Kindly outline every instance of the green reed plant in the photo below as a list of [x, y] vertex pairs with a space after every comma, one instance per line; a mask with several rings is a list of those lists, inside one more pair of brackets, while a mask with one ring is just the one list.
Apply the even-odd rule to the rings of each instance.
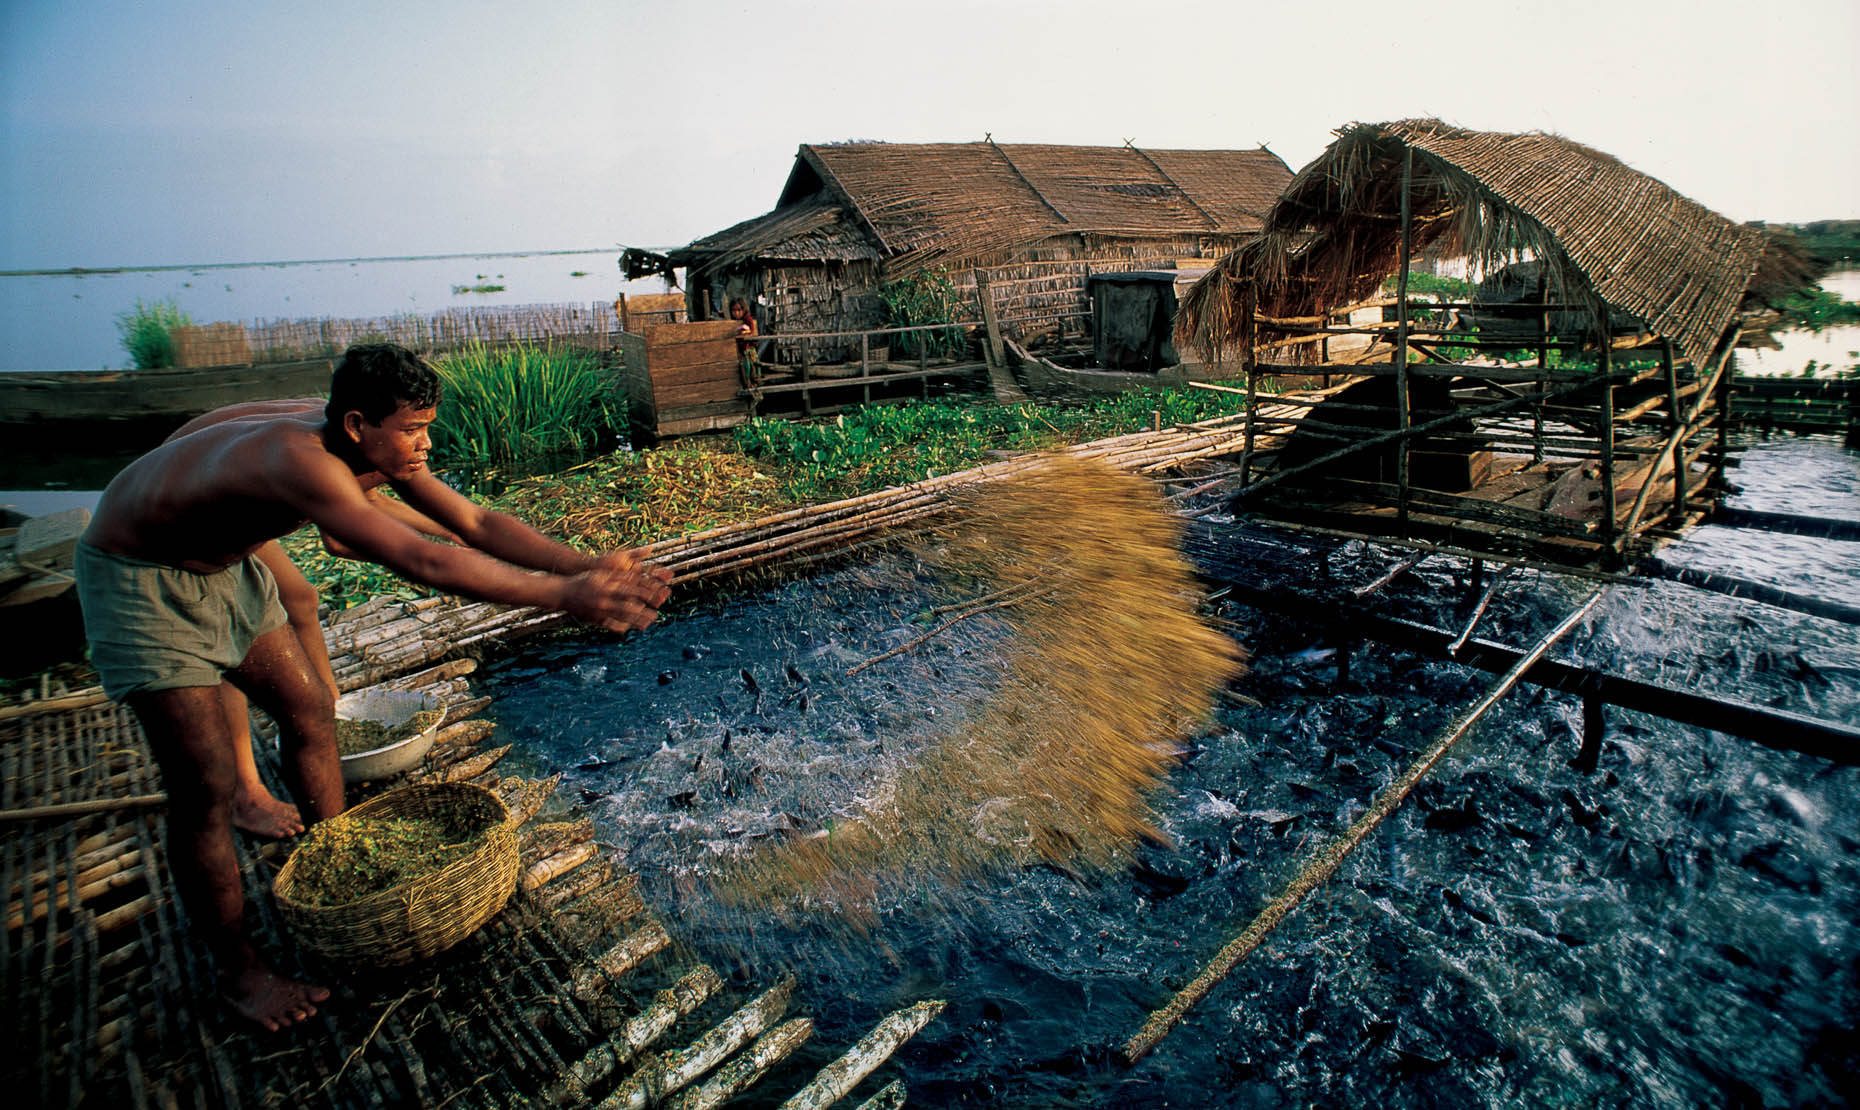
[[609, 446], [626, 433], [627, 421], [626, 399], [597, 353], [563, 345], [515, 344], [501, 348], [475, 343], [435, 361], [445, 388], [433, 433], [436, 464], [481, 472], [493, 469], [508, 472], [537, 468], [568, 455], [584, 455]]
[[139, 297], [132, 311], [118, 314], [115, 319], [123, 347], [130, 355], [137, 370], [171, 367], [175, 364], [174, 345], [171, 332], [174, 327], [193, 326], [194, 320], [171, 299], [159, 300], [145, 304]]

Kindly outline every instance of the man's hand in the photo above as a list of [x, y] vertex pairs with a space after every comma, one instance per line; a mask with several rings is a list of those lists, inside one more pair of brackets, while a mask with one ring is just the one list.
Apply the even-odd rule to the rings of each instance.
[[569, 591], [563, 605], [564, 610], [580, 619], [617, 633], [646, 627], [656, 618], [658, 609], [669, 595], [669, 572], [663, 568], [640, 564], [636, 560], [626, 569], [609, 564], [605, 555], [601, 563], [569, 580]]
[[641, 559], [636, 551], [624, 549], [619, 549], [605, 553], [598, 557], [595, 563], [595, 567], [615, 570], [625, 573], [636, 573], [669, 587], [673, 577], [669, 568], [650, 563]]

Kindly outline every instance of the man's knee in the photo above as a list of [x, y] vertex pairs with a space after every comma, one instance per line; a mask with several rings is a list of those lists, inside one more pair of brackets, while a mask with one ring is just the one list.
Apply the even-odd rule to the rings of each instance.
[[293, 579], [278, 577], [277, 582], [279, 599], [292, 626], [299, 629], [318, 627], [319, 596], [315, 588], [299, 576]]

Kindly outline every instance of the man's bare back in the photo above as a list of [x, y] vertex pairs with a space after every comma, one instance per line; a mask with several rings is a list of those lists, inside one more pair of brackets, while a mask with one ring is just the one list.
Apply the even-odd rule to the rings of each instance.
[[[321, 412], [298, 413], [261, 419], [237, 418], [177, 437], [131, 464], [111, 484], [94, 515], [86, 541], [103, 550], [206, 573], [230, 565], [264, 544], [299, 528], [308, 517], [290, 494], [300, 482], [299, 469], [318, 455], [336, 463], [323, 443]], [[371, 486], [384, 480], [376, 474]]]

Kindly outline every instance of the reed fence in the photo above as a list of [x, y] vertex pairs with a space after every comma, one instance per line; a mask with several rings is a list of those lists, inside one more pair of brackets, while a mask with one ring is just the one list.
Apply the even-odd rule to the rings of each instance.
[[605, 351], [613, 349], [619, 322], [611, 302], [516, 305], [460, 306], [428, 314], [406, 313], [360, 318], [257, 319], [243, 324], [220, 323], [201, 327], [176, 329], [177, 359], [184, 367], [239, 365], [337, 357], [352, 344], [363, 342], [396, 342], [423, 354], [436, 354], [473, 344], [494, 345], [546, 341]]

